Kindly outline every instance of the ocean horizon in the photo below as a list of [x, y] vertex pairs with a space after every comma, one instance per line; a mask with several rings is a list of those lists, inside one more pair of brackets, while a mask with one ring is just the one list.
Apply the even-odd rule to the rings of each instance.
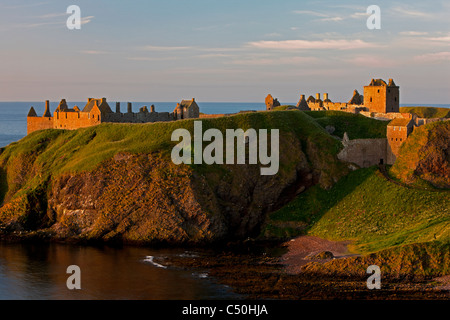
[[[4, 147], [11, 143], [19, 140], [26, 136], [27, 132], [27, 123], [26, 118], [31, 105], [39, 116], [43, 115], [45, 108], [45, 101], [39, 101], [37, 102], [0, 102], [0, 147]], [[248, 111], [252, 110], [259, 111], [267, 109], [264, 102], [197, 102], [202, 113], [207, 114], [230, 114], [237, 113], [241, 111]], [[155, 105], [155, 112], [172, 112], [176, 106], [177, 102], [132, 102], [132, 106], [133, 112], [138, 112], [140, 107]], [[400, 104], [400, 106], [422, 106], [431, 107], [450, 108], [450, 104], [437, 104], [418, 103], [414, 104]], [[82, 102], [78, 101], [74, 102], [68, 101], [67, 103], [70, 108], [78, 105], [81, 109], [85, 106], [86, 102]], [[50, 107], [52, 114], [60, 102], [50, 101]], [[126, 112], [127, 102], [121, 102], [121, 112]], [[115, 112], [115, 102], [108, 102]], [[282, 103], [286, 105], [296, 105], [296, 101], [291, 103]]]

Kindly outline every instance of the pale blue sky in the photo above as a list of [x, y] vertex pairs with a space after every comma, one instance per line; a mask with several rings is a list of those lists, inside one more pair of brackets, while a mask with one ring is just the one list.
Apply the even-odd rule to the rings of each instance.
[[[450, 103], [450, 1], [330, 1], [204, 0], [127, 1], [109, 0], [33, 0], [1, 0], [0, 5], [0, 101], [34, 101], [67, 99], [71, 101], [83, 101], [88, 97], [106, 97], [111, 101], [177, 101], [183, 98], [196, 97], [198, 101], [262, 101], [269, 92], [283, 102], [297, 102], [300, 93], [311, 95], [317, 92], [328, 92], [332, 101], [348, 101], [356, 88], [360, 93], [372, 78], [394, 79], [401, 91], [401, 103]], [[83, 22], [81, 30], [68, 30], [66, 8], [73, 4], [80, 6]], [[381, 30], [368, 30], [366, 9], [371, 3], [381, 7]]]

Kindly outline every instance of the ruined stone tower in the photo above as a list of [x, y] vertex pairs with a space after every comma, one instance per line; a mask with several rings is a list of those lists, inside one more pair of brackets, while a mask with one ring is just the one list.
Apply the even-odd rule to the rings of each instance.
[[398, 118], [394, 119], [388, 124], [387, 129], [387, 140], [388, 144], [387, 157], [387, 164], [391, 165], [394, 164], [399, 152], [401, 146], [412, 132], [414, 128], [414, 123], [411, 116], [411, 118]]
[[390, 78], [388, 84], [381, 79], [372, 79], [370, 84], [368, 86], [364, 86], [364, 105], [368, 110], [370, 112], [386, 113], [395, 112], [399, 112], [399, 87], [395, 85], [394, 81]]

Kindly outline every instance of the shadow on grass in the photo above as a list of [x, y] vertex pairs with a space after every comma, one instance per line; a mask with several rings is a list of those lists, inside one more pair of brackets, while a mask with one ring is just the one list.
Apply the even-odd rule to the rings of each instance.
[[376, 166], [368, 168], [360, 169], [352, 172], [342, 178], [329, 190], [322, 189], [318, 184], [308, 189], [282, 208], [270, 214], [268, 223], [265, 231], [267, 235], [284, 238], [288, 238], [305, 234], [318, 221], [322, 218], [324, 214], [351, 193], [377, 170]]

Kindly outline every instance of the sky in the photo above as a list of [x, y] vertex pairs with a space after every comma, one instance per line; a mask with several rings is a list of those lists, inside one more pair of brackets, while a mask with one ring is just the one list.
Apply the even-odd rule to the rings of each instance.
[[[355, 89], [363, 94], [363, 86], [369, 84], [372, 78], [393, 79], [400, 88], [400, 103], [450, 103], [450, 4], [449, 0], [423, 1], [372, 1], [228, 0], [166, 0], [162, 1], [142, 0], [129, 1], [109, 0], [0, 0], [0, 101], [58, 101], [63, 98], [69, 101], [83, 101], [90, 97], [106, 97], [111, 101], [176, 101], [193, 98], [201, 102], [262, 102], [269, 92], [283, 103], [296, 103], [302, 93], [307, 96], [327, 92], [332, 101], [347, 102]], [[81, 30], [68, 30], [66, 23], [70, 15], [66, 12], [69, 5], [77, 5], [81, 10]], [[370, 15], [366, 12], [369, 5], [378, 5], [381, 11], [381, 29], [370, 30], [366, 23]]]

